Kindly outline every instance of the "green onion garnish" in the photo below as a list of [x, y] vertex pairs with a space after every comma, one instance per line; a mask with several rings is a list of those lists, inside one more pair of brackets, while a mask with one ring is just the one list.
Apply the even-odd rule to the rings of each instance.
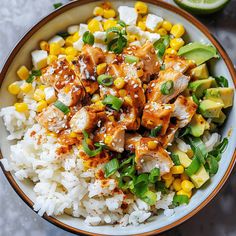
[[98, 148], [94, 150], [91, 150], [88, 145], [87, 142], [88, 137], [89, 137], [87, 132], [85, 130], [83, 131], [82, 132], [84, 136], [84, 138], [82, 142], [82, 146], [86, 154], [90, 157], [92, 157], [98, 155], [102, 150], [102, 146], [101, 146]]
[[191, 176], [197, 172], [200, 168], [201, 167], [201, 163], [197, 157], [195, 156], [194, 156], [190, 165], [185, 169], [185, 173], [189, 176]]
[[228, 87], [228, 80], [223, 76], [219, 76], [221, 77], [216, 77], [215, 79], [218, 85], [218, 86], [223, 87]]
[[155, 192], [149, 190], [147, 191], [142, 195], [141, 194], [140, 198], [149, 205], [153, 205], [155, 204], [157, 200], [157, 196]]
[[199, 107], [200, 103], [199, 100], [195, 94], [194, 95], [193, 93], [192, 98], [195, 104], [196, 103]]
[[119, 19], [118, 23], [120, 26], [125, 27], [126, 27], [126, 23], [124, 21], [120, 20]]
[[134, 183], [134, 188], [133, 190], [135, 194], [139, 197], [140, 197], [145, 194], [148, 190], [149, 176], [147, 173], [142, 173], [144, 174], [140, 174], [137, 178]]
[[31, 74], [29, 76], [26, 80], [27, 83], [32, 83], [35, 77], [40, 76], [42, 75], [41, 70], [32, 70]]
[[191, 128], [189, 127], [185, 127], [181, 129], [180, 130], [178, 137], [180, 137], [178, 138], [183, 137], [189, 134], [191, 130]]
[[184, 204], [188, 204], [189, 203], [189, 199], [188, 196], [184, 195], [175, 195], [173, 199], [173, 202], [174, 206], [178, 206]]
[[58, 3], [53, 4], [54, 8], [55, 9], [56, 9], [62, 6], [63, 4], [60, 2]]
[[176, 154], [171, 154], [171, 158], [175, 166], [176, 165], [181, 165], [179, 158], [180, 157]]
[[117, 159], [115, 158], [111, 160], [107, 163], [106, 162], [105, 169], [105, 177], [107, 178], [114, 174], [118, 169], [119, 167], [119, 163]]
[[70, 111], [69, 107], [65, 105], [65, 104], [58, 100], [54, 103], [55, 108], [56, 107], [64, 113], [64, 114], [68, 114]]
[[110, 105], [112, 109], [117, 110], [115, 111], [119, 111], [123, 103], [123, 101], [116, 97], [112, 95], [107, 95], [103, 101], [101, 102], [105, 105]]
[[156, 51], [159, 58], [162, 58], [164, 55], [166, 49], [169, 45], [170, 41], [170, 37], [168, 35], [164, 35], [166, 36], [162, 36], [156, 43], [155, 41], [154, 47]]
[[169, 80], [167, 81], [161, 85], [161, 93], [164, 95], [168, 95], [173, 93], [174, 91], [174, 82], [171, 80]]
[[152, 169], [149, 175], [149, 179], [150, 183], [151, 183], [155, 184], [158, 180], [158, 178], [160, 175], [160, 169], [155, 167], [155, 168]]
[[205, 144], [204, 144], [200, 138], [196, 137], [191, 137], [191, 138], [189, 137], [190, 144], [194, 152], [194, 154], [199, 160], [202, 164], [205, 164], [205, 159], [207, 155], [207, 152]]
[[226, 138], [224, 138], [221, 143], [217, 145], [214, 149], [215, 150], [210, 151], [209, 154], [214, 156], [217, 157], [221, 155], [225, 150], [228, 144], [228, 139]]
[[126, 55], [125, 57], [125, 61], [124, 59], [125, 63], [127, 63], [131, 64], [139, 62], [139, 58], [135, 56], [130, 55]]
[[205, 166], [209, 173], [212, 175], [216, 174], [218, 170], [219, 166], [218, 162], [214, 156], [210, 155], [207, 156], [209, 157], [207, 157]]
[[99, 75], [97, 79], [98, 83], [105, 86], [111, 86], [113, 83], [113, 77], [109, 75], [103, 74], [101, 75]]
[[57, 35], [63, 37], [61, 38], [65, 38], [71, 35], [66, 31], [60, 31], [62, 32], [58, 32]]
[[94, 35], [88, 31], [87, 31], [83, 34], [83, 38], [82, 38], [84, 43], [86, 44], [93, 45], [94, 43], [94, 39], [95, 41], [94, 36]]
[[125, 37], [121, 36], [121, 37], [116, 38], [110, 41], [107, 46], [108, 50], [108, 51], [112, 51], [117, 54], [121, 53], [123, 50], [123, 49], [127, 44], [127, 39]]
[[162, 125], [160, 125], [151, 130], [150, 135], [148, 136], [153, 137], [157, 137], [157, 135], [161, 132], [162, 128]]

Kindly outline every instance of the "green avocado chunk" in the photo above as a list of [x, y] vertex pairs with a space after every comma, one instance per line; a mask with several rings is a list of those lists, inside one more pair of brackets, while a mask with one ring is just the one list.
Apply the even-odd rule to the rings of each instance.
[[219, 87], [217, 88], [210, 88], [206, 90], [205, 98], [208, 99], [219, 102], [221, 101], [223, 103], [224, 107], [225, 108], [229, 107], [233, 105], [234, 90], [233, 88]]
[[198, 188], [199, 188], [210, 178], [208, 173], [203, 165], [201, 165], [200, 169], [194, 174], [190, 176], [190, 178], [197, 189]]
[[220, 114], [221, 110], [223, 107], [223, 105], [221, 103], [213, 101], [211, 100], [207, 99], [205, 100], [204, 100], [200, 103], [199, 108], [200, 111], [203, 116], [207, 118], [214, 118], [214, 117], [218, 118]]
[[211, 45], [208, 45], [197, 42], [193, 42], [195, 43], [190, 43], [180, 48], [178, 52], [178, 55], [183, 56], [188, 59], [190, 60], [194, 60], [197, 65], [199, 65], [207, 61], [212, 58], [219, 58], [219, 56], [215, 47]]
[[208, 69], [206, 64], [205, 63], [203, 64], [198, 66], [194, 68], [190, 71], [191, 77], [192, 75], [193, 79], [197, 80], [206, 79], [210, 76], [209, 75]]
[[206, 121], [201, 114], [195, 114], [192, 119], [189, 125], [190, 129], [190, 134], [191, 134], [195, 137], [200, 137], [204, 132], [206, 125]]
[[181, 166], [182, 164], [185, 168], [187, 167], [191, 164], [192, 160], [189, 158], [187, 154], [183, 152], [178, 149], [175, 149], [173, 153], [177, 155], [178, 155]]
[[214, 78], [210, 77], [211, 78], [199, 80], [192, 82], [189, 84], [189, 89], [198, 97], [196, 98], [200, 98], [202, 97], [205, 90], [211, 87], [211, 86], [214, 82], [215, 81]]
[[224, 122], [226, 118], [226, 115], [221, 111], [218, 118], [212, 118], [212, 121], [219, 124], [220, 125], [222, 125]]

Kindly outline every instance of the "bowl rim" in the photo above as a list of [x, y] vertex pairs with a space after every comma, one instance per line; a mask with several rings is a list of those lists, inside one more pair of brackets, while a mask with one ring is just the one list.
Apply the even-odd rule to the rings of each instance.
[[[233, 81], [235, 89], [236, 87], [236, 72], [233, 64], [227, 53], [219, 42], [202, 23], [193, 16], [187, 12], [175, 6], [165, 2], [161, 0], [142, 0], [142, 1], [158, 6], [167, 10], [178, 14], [187, 20], [201, 31], [211, 42], [214, 45], [224, 61], [229, 71]], [[36, 32], [48, 22], [63, 13], [75, 7], [87, 4], [93, 2], [98, 2], [98, 0], [82, 0], [78, 1], [74, 0], [66, 4], [54, 11], [50, 13], [39, 21], [33, 27], [28, 30], [25, 34], [19, 41], [10, 53], [5, 62], [0, 75], [0, 88], [2, 85], [3, 81], [10, 66], [15, 56], [19, 51], [20, 49], [33, 35]], [[189, 213], [178, 220], [174, 222], [164, 226], [158, 229], [143, 233], [135, 234], [136, 235], [152, 235], [161, 233], [171, 229], [179, 225], [189, 219], [197, 213], [212, 200], [215, 196], [221, 189], [228, 178], [236, 162], [236, 151], [235, 149], [230, 163], [224, 175], [221, 180], [217, 185], [210, 195], [199, 205]], [[33, 202], [29, 198], [23, 191], [19, 186], [9, 171], [6, 171], [3, 165], [0, 160], [0, 165], [3, 172], [8, 181], [14, 190], [27, 205], [33, 210]], [[94, 235], [93, 233], [70, 226], [51, 216], [45, 214], [41, 217], [49, 222], [69, 232], [77, 234], [90, 235]], [[3, 159], [3, 156], [0, 149], [0, 159]], [[103, 235], [101, 234], [95, 234], [98, 235]]]

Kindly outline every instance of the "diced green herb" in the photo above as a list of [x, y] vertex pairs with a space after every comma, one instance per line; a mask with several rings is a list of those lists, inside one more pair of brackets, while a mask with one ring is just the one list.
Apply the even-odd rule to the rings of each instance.
[[110, 105], [112, 109], [117, 110], [115, 111], [119, 111], [123, 103], [123, 101], [116, 97], [112, 95], [107, 95], [103, 101], [101, 102], [105, 105]]
[[119, 163], [117, 159], [115, 158], [111, 160], [107, 163], [106, 162], [105, 169], [105, 177], [107, 178], [114, 174], [118, 169], [119, 167]]
[[184, 195], [175, 195], [173, 199], [173, 204], [174, 206], [178, 206], [184, 204], [188, 204], [189, 203], [189, 199], [188, 196]]
[[93, 45], [94, 43], [94, 39], [95, 41], [94, 36], [94, 35], [88, 31], [87, 31], [83, 34], [83, 38], [82, 38], [84, 43], [86, 44]]
[[69, 113], [70, 111], [69, 107], [65, 105], [65, 104], [58, 100], [54, 103], [55, 108], [56, 107], [64, 113], [65, 115]]
[[162, 128], [162, 125], [160, 125], [151, 130], [150, 135], [148, 136], [153, 137], [157, 137], [157, 135], [161, 132]]
[[215, 80], [217, 83], [219, 87], [228, 87], [228, 80], [223, 76], [218, 76], [220, 77], [216, 77]]
[[64, 4], [60, 2], [58, 3], [53, 4], [54, 9], [56, 9], [62, 6]]
[[158, 180], [158, 179], [160, 176], [160, 169], [156, 167], [152, 169], [149, 175], [149, 182], [153, 184], [155, 184]]
[[174, 91], [174, 82], [171, 80], [169, 80], [167, 81], [161, 85], [161, 93], [164, 95], [168, 95], [173, 93]]
[[98, 83], [105, 86], [111, 86], [113, 83], [113, 77], [111, 75], [101, 74], [103, 75], [99, 75], [97, 79]]

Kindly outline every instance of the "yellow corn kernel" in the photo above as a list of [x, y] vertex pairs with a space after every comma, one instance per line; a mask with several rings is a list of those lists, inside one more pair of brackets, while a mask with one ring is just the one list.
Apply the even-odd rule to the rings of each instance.
[[104, 12], [104, 9], [101, 7], [95, 7], [93, 11], [93, 15], [96, 16], [103, 16]]
[[115, 120], [114, 116], [108, 116], [109, 121], [114, 122]]
[[96, 68], [96, 71], [97, 75], [100, 75], [105, 73], [107, 67], [107, 63], [103, 63], [99, 64]]
[[142, 14], [146, 14], [148, 11], [148, 7], [146, 3], [139, 1], [138, 0], [135, 4], [135, 8], [137, 12], [138, 13]]
[[177, 51], [176, 50], [172, 48], [168, 48], [167, 50], [166, 48], [165, 54], [170, 54], [177, 55]]
[[45, 95], [44, 91], [40, 89], [36, 89], [33, 96], [36, 101], [39, 101], [44, 100], [45, 96]]
[[128, 35], [128, 41], [131, 42], [137, 41], [139, 37], [138, 36], [134, 34], [133, 35], [129, 34], [131, 35]]
[[38, 88], [43, 91], [45, 91], [43, 90], [47, 87], [44, 85], [40, 85]]
[[65, 55], [66, 53], [65, 52], [65, 48], [63, 47], [62, 46], [60, 50], [60, 54], [61, 54]]
[[163, 175], [162, 174], [162, 179], [165, 180], [171, 179], [173, 177], [172, 174], [173, 173], [167, 173]]
[[143, 69], [138, 69], [137, 71], [137, 75], [139, 78], [143, 76], [144, 74], [144, 73]]
[[185, 195], [189, 197], [190, 199], [192, 195], [192, 194], [191, 190], [190, 192], [186, 192], [183, 190], [181, 190], [177, 192], [177, 195]]
[[100, 99], [100, 98], [99, 94], [93, 94], [92, 99], [91, 97], [91, 102], [94, 103], [98, 102]]
[[183, 46], [185, 42], [184, 41], [182, 38], [173, 38], [175, 39], [171, 39], [170, 42], [170, 47], [176, 50], [177, 51]]
[[117, 22], [118, 21], [109, 19], [107, 20], [103, 23], [104, 30], [106, 30], [117, 25]]
[[104, 142], [106, 143], [104, 144], [110, 144], [112, 141], [112, 136], [111, 135], [107, 135], [105, 138]]
[[171, 167], [171, 173], [174, 174], [180, 174], [184, 173], [184, 167], [181, 165], [177, 165], [179, 166], [175, 166]]
[[192, 158], [194, 154], [193, 150], [191, 149], [187, 149], [189, 150], [185, 153], [187, 154], [189, 158]]
[[183, 180], [181, 184], [182, 189], [186, 192], [190, 192], [194, 187], [194, 185], [191, 181], [187, 180]]
[[15, 82], [13, 83], [8, 86], [8, 90], [10, 94], [15, 95], [17, 95], [20, 91], [20, 86]]
[[49, 50], [51, 55], [56, 55], [60, 54], [61, 50], [61, 48], [59, 44], [57, 43], [51, 43], [49, 47], [51, 48]]
[[71, 47], [67, 47], [65, 50], [65, 54], [67, 55], [70, 55], [75, 57], [77, 54], [77, 50], [74, 48], [70, 46]]
[[40, 44], [40, 49], [42, 50], [49, 51], [49, 46], [48, 42], [44, 41], [41, 41]]
[[141, 30], [145, 31], [146, 29], [146, 24], [144, 22], [140, 21], [138, 22], [138, 26]]
[[71, 55], [67, 55], [66, 58], [67, 61], [70, 62], [74, 60], [75, 58], [75, 56]]
[[26, 80], [29, 76], [29, 71], [26, 66], [21, 66], [17, 71], [17, 73], [18, 77], [22, 80]]
[[57, 56], [53, 55], [49, 55], [47, 58], [47, 64], [49, 65], [53, 63], [53, 62], [57, 60]]
[[153, 150], [154, 148], [155, 150], [157, 146], [157, 142], [153, 141], [148, 141], [147, 146], [148, 144], [148, 149]]
[[43, 109], [47, 107], [47, 102], [44, 100], [42, 100], [37, 103], [36, 111], [38, 112], [42, 112]]
[[29, 83], [25, 82], [20, 88], [22, 92], [26, 93], [30, 92], [33, 88], [31, 83]]
[[79, 37], [79, 32], [75, 32], [77, 33], [74, 33], [72, 37], [74, 42], [78, 41], [80, 36]]
[[99, 20], [93, 19], [88, 23], [88, 27], [89, 31], [91, 31], [93, 33], [97, 31], [103, 31], [102, 25], [101, 22], [97, 21]]
[[130, 96], [126, 96], [125, 95], [124, 100], [128, 105], [132, 106], [133, 104], [132, 98]]
[[99, 101], [95, 102], [95, 104], [98, 109], [102, 109], [106, 106], [101, 102], [103, 101]]
[[115, 79], [114, 84], [117, 89], [122, 89], [124, 87], [125, 83], [124, 79], [120, 77], [116, 78], [118, 79]]
[[[142, 17], [142, 22], [146, 23], [147, 15], [146, 15]], [[146, 25], [146, 24], [145, 23], [145, 25]]]
[[185, 33], [185, 30], [183, 25], [181, 24], [174, 24], [176, 25], [172, 25], [174, 26], [172, 27], [170, 32], [174, 37], [179, 38]]
[[120, 89], [122, 90], [118, 90], [120, 91], [118, 92], [120, 97], [125, 97], [127, 95], [127, 91], [124, 89]]
[[189, 180], [189, 178], [187, 174], [184, 173], [180, 175], [180, 177], [182, 181], [185, 180]]
[[20, 112], [24, 112], [28, 111], [28, 105], [25, 103], [16, 103], [14, 104], [16, 111]]
[[104, 18], [109, 19], [110, 18], [114, 18], [116, 15], [116, 13], [114, 9], [104, 9], [104, 13], [103, 14]]
[[161, 35], [162, 36], [167, 35], [167, 32], [165, 28], [159, 28], [158, 30], [157, 28], [157, 33]]
[[76, 41], [78, 40], [74, 40], [73, 36], [68, 36], [65, 40], [65, 46], [72, 46], [75, 41]]
[[173, 185], [174, 190], [177, 192], [181, 190], [182, 189], [181, 184], [181, 179], [178, 178], [174, 180], [172, 185]]
[[167, 21], [163, 21], [162, 23], [162, 27], [168, 31], [170, 31], [172, 27], [172, 26], [171, 22]]
[[170, 179], [165, 180], [165, 187], [168, 188], [170, 187], [174, 180], [174, 179], [173, 175]]

